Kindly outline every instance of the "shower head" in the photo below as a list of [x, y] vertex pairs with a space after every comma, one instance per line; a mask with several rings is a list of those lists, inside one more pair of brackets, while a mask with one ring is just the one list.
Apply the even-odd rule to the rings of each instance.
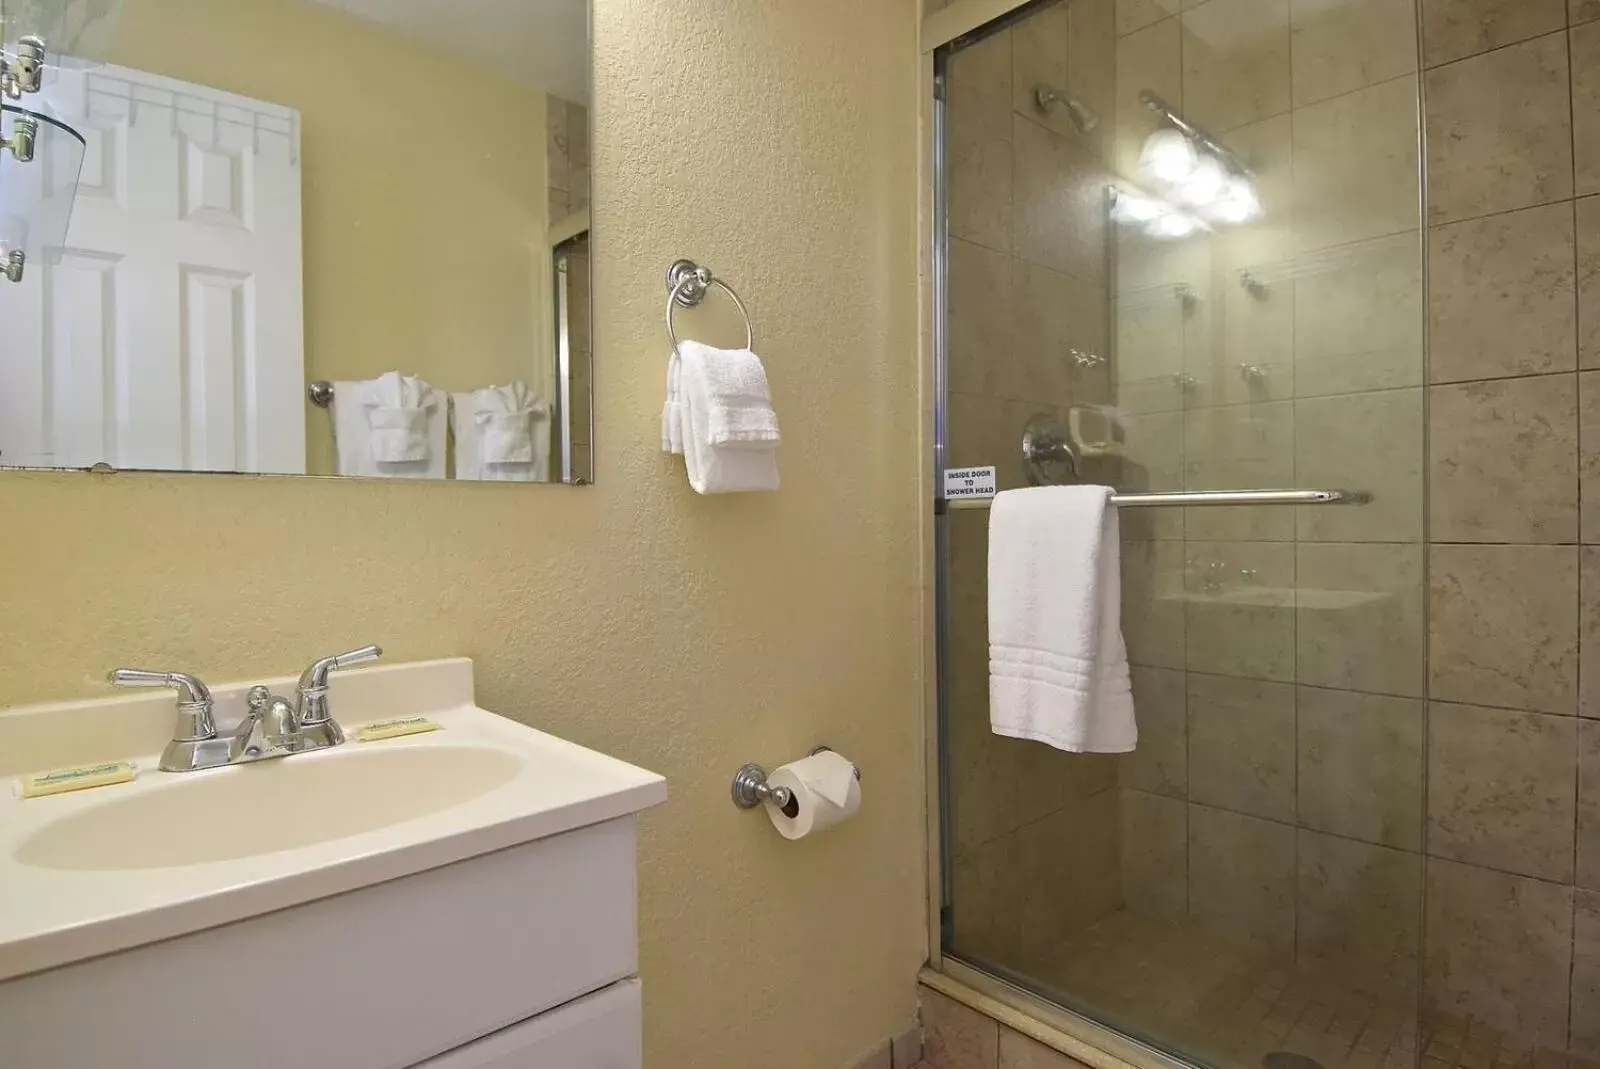
[[1035, 84], [1033, 95], [1036, 109], [1042, 113], [1047, 113], [1057, 103], [1066, 107], [1073, 122], [1080, 132], [1089, 133], [1096, 129], [1100, 122], [1100, 116], [1091, 108], [1073, 95], [1044, 83]]

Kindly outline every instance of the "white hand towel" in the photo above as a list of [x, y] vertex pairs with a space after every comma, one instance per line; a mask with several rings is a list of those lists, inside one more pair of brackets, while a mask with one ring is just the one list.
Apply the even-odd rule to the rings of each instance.
[[776, 420], [773, 416], [769, 438], [720, 443], [713, 442], [713, 425], [719, 426], [724, 436], [731, 430], [729, 420], [715, 414], [720, 410], [727, 414], [730, 399], [738, 400], [730, 390], [747, 389], [752, 383], [747, 366], [733, 371], [723, 364], [745, 365], [758, 359], [746, 350], [735, 351], [719, 350], [687, 341], [679, 349], [682, 405], [681, 429], [686, 470], [692, 487], [701, 494], [775, 490], [780, 486], [776, 460]]
[[1120, 625], [1119, 521], [1107, 487], [1070, 486], [1008, 491], [995, 497], [991, 510], [988, 572], [991, 728], [996, 734], [1039, 741], [1069, 752], [1123, 753], [1136, 748], [1137, 732], [1125, 644]]
[[[451, 395], [450, 424], [455, 437], [455, 478], [460, 480], [545, 482], [549, 480], [552, 433], [548, 406], [533, 399], [528, 388], [521, 382], [507, 386]], [[526, 455], [528, 460], [487, 462], [485, 440], [489, 427], [498, 420], [509, 426], [511, 438], [496, 444], [495, 450], [502, 456]]]
[[[338, 471], [340, 475], [440, 479], [446, 475], [447, 414], [441, 397], [433, 387], [420, 379], [391, 372], [375, 380], [335, 382], [332, 409]], [[415, 417], [378, 416], [378, 424], [405, 423], [407, 427], [375, 426], [372, 413], [380, 409], [420, 410], [426, 413], [426, 459], [381, 462], [376, 454], [374, 436], [382, 431], [399, 431], [406, 436]], [[413, 439], [399, 451], [415, 454], [418, 450]], [[377, 447], [386, 450], [399, 448], [392, 440]]]
[[388, 463], [424, 461], [429, 460], [431, 447], [428, 434], [429, 414], [426, 409], [382, 406], [367, 406], [371, 451], [375, 461]]
[[671, 454], [682, 455], [684, 451], [683, 442], [683, 428], [686, 422], [683, 408], [681, 384], [681, 358], [675, 349], [669, 360], [666, 399], [663, 408], [661, 424], [662, 451]]

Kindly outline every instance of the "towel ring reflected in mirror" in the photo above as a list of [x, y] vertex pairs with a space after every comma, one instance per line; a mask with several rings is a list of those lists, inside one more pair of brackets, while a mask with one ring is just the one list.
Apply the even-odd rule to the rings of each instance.
[[712, 285], [720, 287], [734, 303], [743, 318], [747, 334], [745, 349], [754, 351], [753, 323], [744, 303], [733, 288], [706, 268], [686, 259], [676, 260], [668, 269], [666, 278], [669, 294], [666, 309], [666, 327], [674, 352], [678, 351], [679, 343], [673, 318], [676, 307], [695, 307], [701, 303]]

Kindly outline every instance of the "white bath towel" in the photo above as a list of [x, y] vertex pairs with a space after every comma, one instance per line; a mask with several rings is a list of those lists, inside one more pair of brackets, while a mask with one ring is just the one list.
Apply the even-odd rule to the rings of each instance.
[[[683, 342], [677, 355], [679, 394], [676, 421], [689, 481], [698, 494], [775, 490], [780, 486], [775, 452], [779, 441], [776, 416], [772, 409], [765, 373], [756, 355], [747, 350], [719, 350], [693, 342]], [[665, 429], [674, 401], [670, 395], [663, 416], [665, 445], [673, 436]]]
[[991, 728], [996, 734], [1039, 741], [1069, 752], [1123, 753], [1136, 748], [1137, 732], [1125, 644], [1120, 625], [1120, 573], [1118, 520], [1109, 487], [1071, 486], [1008, 491], [996, 496], [991, 509], [988, 572]]
[[[431, 385], [416, 377], [390, 372], [374, 380], [335, 382], [332, 409], [338, 471], [340, 475], [443, 479], [446, 474], [447, 416], [444, 398]], [[382, 460], [379, 455], [413, 459]]]
[[501, 387], [492, 387], [474, 392], [452, 394], [450, 420], [455, 439], [455, 477], [459, 480], [549, 482], [552, 430], [548, 405], [534, 399], [527, 385], [517, 382]]

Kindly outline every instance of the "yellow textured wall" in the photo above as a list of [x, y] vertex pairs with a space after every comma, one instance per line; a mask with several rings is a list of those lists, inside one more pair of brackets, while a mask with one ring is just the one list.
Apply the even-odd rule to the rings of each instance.
[[[549, 301], [538, 296], [545, 277], [545, 93], [500, 77], [466, 61], [433, 53], [386, 29], [308, 0], [124, 0], [112, 62], [294, 108], [301, 112], [306, 364], [308, 380], [364, 379], [395, 369], [419, 375], [443, 390], [468, 390], [520, 379], [544, 394]], [[334, 472], [331, 420], [315, 410], [308, 417], [308, 471]]]
[[[641, 846], [641, 928], [649, 1066], [660, 1069], [759, 1062], [773, 1069], [834, 1069], [910, 1021], [925, 943], [918, 557], [916, 314], [916, 16], [914, 0], [809, 0], [801, 2], [598, 0], [595, 158], [598, 487], [583, 490], [508, 485], [394, 484], [225, 477], [0, 473], [0, 704], [100, 692], [99, 676], [115, 663], [182, 668], [221, 680], [294, 670], [316, 654], [379, 641], [399, 660], [458, 653], [476, 658], [484, 705], [667, 774], [673, 800], [644, 818]], [[781, 493], [699, 500], [656, 444], [666, 348], [661, 321], [665, 264], [687, 254], [725, 273], [750, 303], [784, 425]], [[862, 763], [867, 801], [859, 820], [815, 841], [784, 843], [759, 814], [737, 813], [727, 800], [727, 779], [741, 762], [786, 760], [826, 741]]]

